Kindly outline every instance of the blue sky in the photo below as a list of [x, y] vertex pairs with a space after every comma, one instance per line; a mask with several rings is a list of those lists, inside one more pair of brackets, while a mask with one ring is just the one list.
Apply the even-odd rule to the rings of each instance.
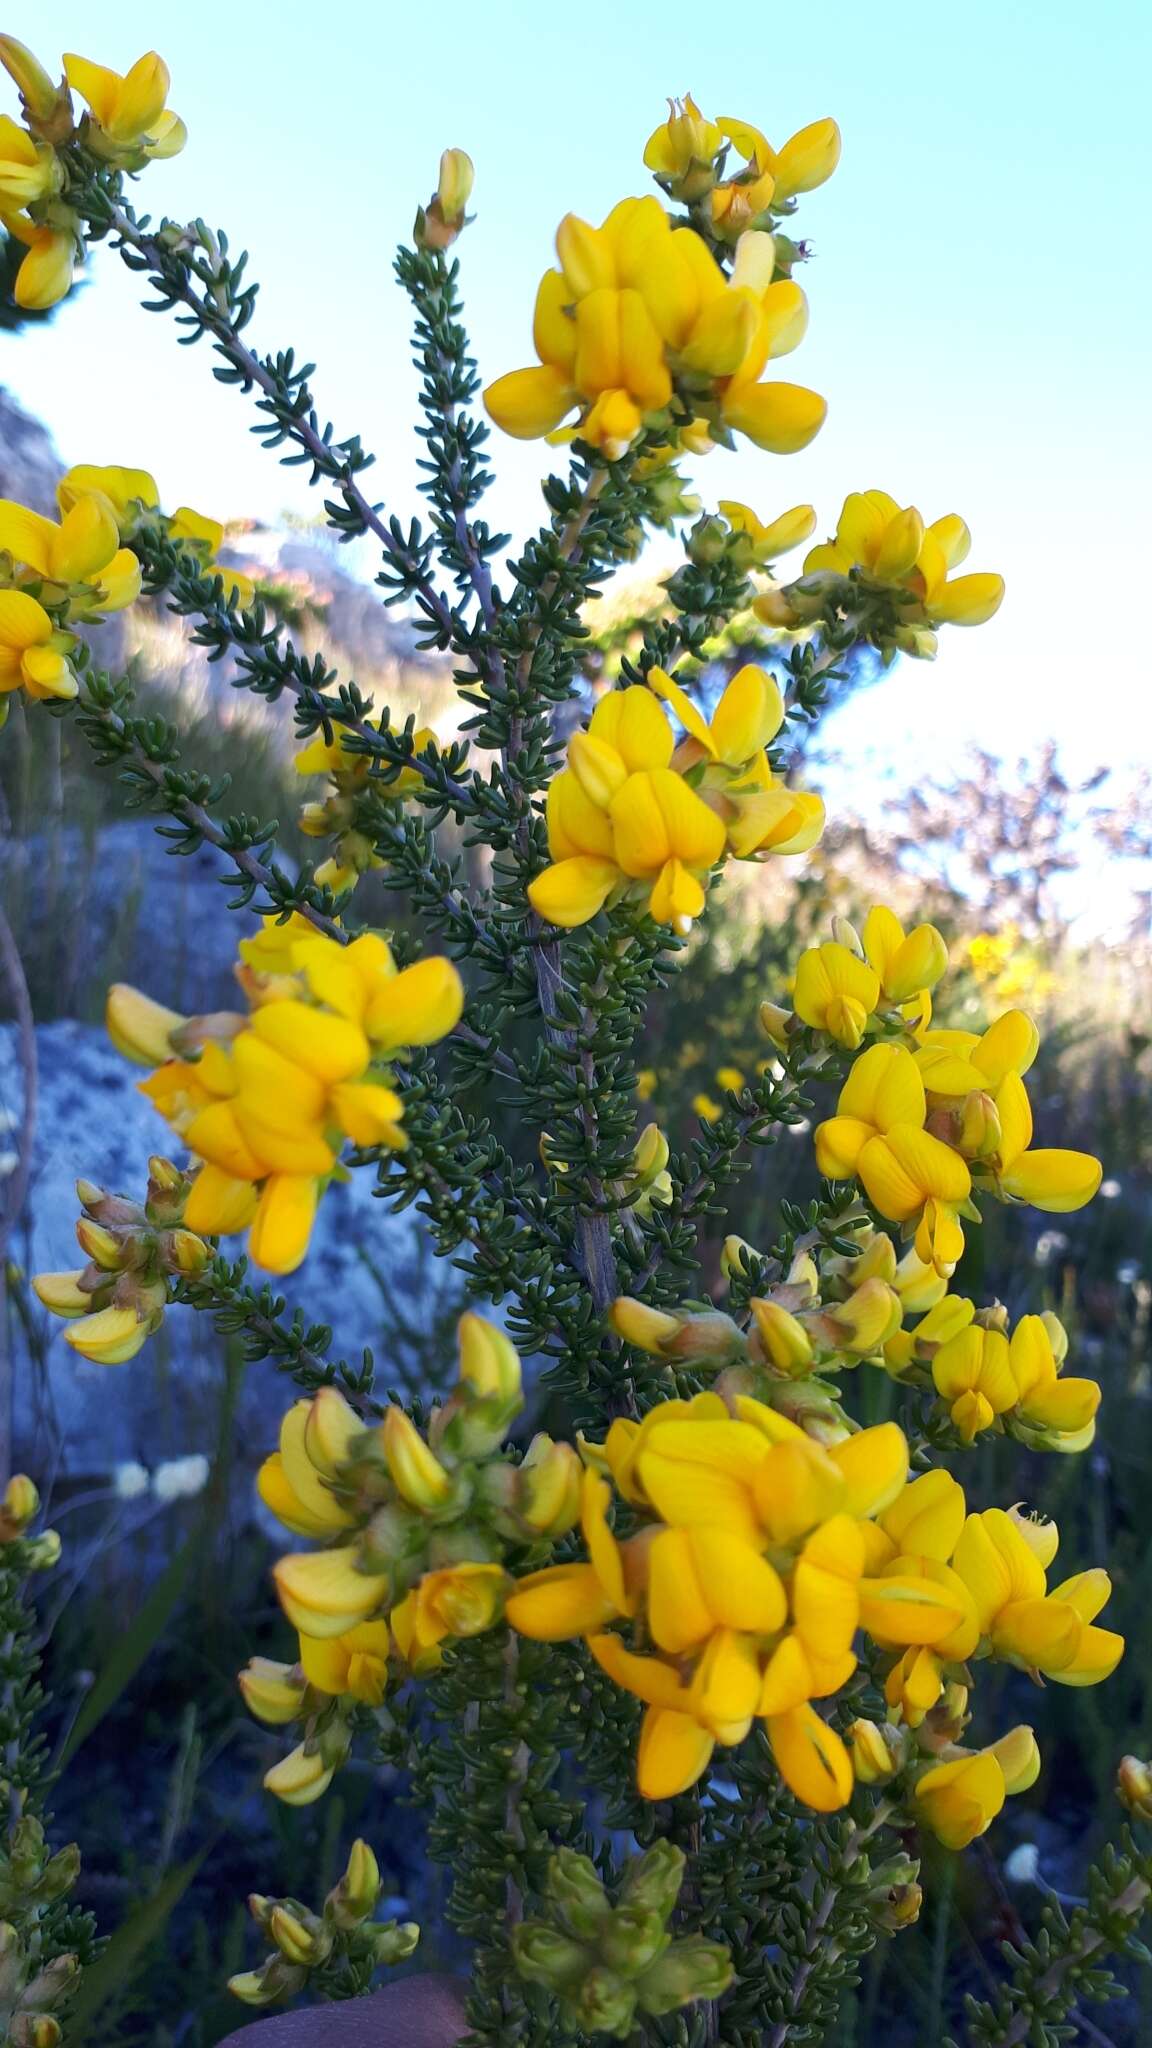
[[[808, 339], [781, 371], [829, 397], [829, 421], [809, 451], [782, 461], [744, 445], [698, 465], [705, 497], [740, 496], [765, 515], [810, 499], [829, 528], [845, 490], [879, 484], [931, 517], [960, 510], [975, 535], [970, 567], [1002, 570], [1009, 592], [998, 619], [976, 632], [947, 631], [937, 664], [908, 664], [841, 717], [836, 738], [852, 759], [905, 774], [953, 759], [969, 740], [1014, 753], [1055, 735], [1070, 765], [1152, 760], [1146, 603], [1150, 466], [1147, 75], [1152, 64], [1152, 16], [1139, 0], [1046, 0], [1044, 7], [979, 0], [959, 9], [827, 0], [819, 7], [708, 9], [684, 0], [588, 0], [579, 8], [529, 8], [509, 0], [436, 0], [434, 5], [237, 5], [211, 0], [180, 10], [129, 0], [44, 0], [10, 23], [49, 62], [70, 48], [122, 68], [154, 42], [166, 57], [191, 140], [183, 157], [149, 170], [136, 196], [156, 213], [200, 214], [249, 247], [263, 289], [253, 333], [256, 346], [292, 345], [319, 365], [315, 383], [323, 410], [377, 451], [376, 492], [399, 511], [412, 505], [415, 445], [408, 435], [415, 384], [390, 254], [433, 184], [440, 148], [463, 145], [476, 160], [475, 223], [460, 246], [472, 329], [486, 378], [529, 360], [531, 298], [565, 210], [597, 218], [622, 194], [646, 189], [640, 153], [669, 93], [692, 90], [706, 111], [751, 118], [775, 140], [829, 112], [844, 130], [844, 159], [832, 182], [802, 202], [800, 228], [818, 252], [803, 276], [813, 311]], [[50, 330], [0, 344], [0, 379], [49, 423], [66, 459], [142, 463], [157, 473], [164, 498], [227, 516], [316, 509], [298, 472], [280, 470], [246, 434], [246, 402], [211, 382], [206, 351], [176, 349], [170, 320], [138, 312], [136, 280], [105, 250], [92, 265], [93, 284]], [[500, 441], [492, 520], [518, 529], [536, 521], [540, 450]]]

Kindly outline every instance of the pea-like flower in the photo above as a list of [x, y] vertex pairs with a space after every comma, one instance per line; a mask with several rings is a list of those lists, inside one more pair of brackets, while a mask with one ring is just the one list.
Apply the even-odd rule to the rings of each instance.
[[598, 228], [569, 214], [556, 232], [558, 267], [546, 273], [537, 296], [533, 333], [540, 364], [502, 376], [484, 392], [489, 414], [504, 431], [525, 439], [550, 434], [578, 407], [580, 420], [563, 438], [579, 435], [612, 461], [620, 458], [645, 429], [657, 434], [661, 444], [677, 445], [685, 412], [716, 441], [740, 431], [770, 451], [789, 454], [808, 444], [822, 424], [827, 407], [817, 395], [796, 385], [762, 380], [768, 362], [798, 346], [807, 324], [807, 300], [791, 278], [777, 275], [772, 235], [750, 231], [740, 236], [728, 275], [693, 228], [675, 225], [657, 198], [620, 200]]
[[[241, 941], [241, 977], [252, 1003], [251, 1014], [184, 1020], [117, 986], [109, 995], [109, 1028], [117, 1043], [156, 1069], [141, 1087], [202, 1163], [187, 1203], [188, 1228], [213, 1236], [249, 1228], [249, 1250], [255, 1262], [274, 1272], [292, 1272], [305, 1256], [319, 1197], [335, 1170], [341, 1145], [403, 1147], [403, 1107], [391, 1064], [408, 1047], [435, 1043], [455, 1027], [464, 1004], [458, 970], [447, 959], [429, 958], [399, 972], [384, 939], [366, 932], [345, 948], [301, 919], [286, 931], [267, 919], [264, 941]], [[278, 971], [262, 973], [268, 948]], [[156, 1064], [156, 1054], [166, 1040], [169, 1057]]]

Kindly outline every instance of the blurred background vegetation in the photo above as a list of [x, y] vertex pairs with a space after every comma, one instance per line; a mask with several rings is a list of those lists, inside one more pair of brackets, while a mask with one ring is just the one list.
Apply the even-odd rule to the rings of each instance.
[[[640, 1120], [655, 1117], [678, 1147], [772, 1051], [755, 1022], [760, 1001], [783, 999], [800, 948], [879, 900], [939, 923], [954, 962], [939, 1022], [974, 1027], [1016, 1003], [1037, 1016], [1043, 1044], [1033, 1086], [1040, 1142], [1085, 1147], [1104, 1159], [1102, 1195], [1086, 1213], [1058, 1219], [996, 1209], [973, 1239], [956, 1287], [1021, 1312], [1052, 1306], [1070, 1326], [1074, 1370], [1096, 1374], [1105, 1388], [1098, 1440], [1082, 1458], [1038, 1460], [1009, 1442], [982, 1443], [960, 1474], [979, 1505], [1025, 1499], [1059, 1520], [1067, 1568], [1106, 1560], [1118, 1584], [1109, 1622], [1130, 1638], [1118, 1676], [1100, 1691], [1037, 1690], [1000, 1666], [981, 1684], [980, 1731], [1032, 1720], [1045, 1757], [1042, 1779], [957, 1866], [933, 1854], [924, 1924], [879, 1948], [829, 2047], [933, 2043], [960, 2022], [962, 1992], [986, 1990], [997, 1943], [1033, 1923], [1047, 1887], [1075, 1899], [1079, 1873], [1115, 1824], [1111, 1785], [1119, 1756], [1152, 1749], [1152, 1642], [1143, 1621], [1152, 1585], [1152, 889], [1152, 818], [1145, 786], [1101, 773], [1069, 781], [1050, 750], [1017, 764], [975, 754], [890, 805], [879, 829], [838, 802], [823, 847], [803, 862], [729, 870], [645, 1039]], [[0, 1344], [2, 1431], [32, 1449], [66, 1558], [42, 1593], [49, 1737], [60, 1765], [55, 1831], [84, 1849], [79, 1897], [113, 1938], [69, 2038], [103, 2048], [208, 2048], [247, 2017], [221, 1986], [259, 1947], [243, 1903], [250, 1889], [318, 1900], [338, 1874], [354, 1834], [374, 1844], [391, 1894], [381, 1910], [424, 1922], [423, 1969], [460, 1960], [436, 1935], [438, 1880], [395, 1775], [353, 1763], [320, 1806], [294, 1813], [262, 1794], [259, 1777], [283, 1745], [243, 1712], [234, 1675], [250, 1655], [284, 1656], [289, 1637], [270, 1593], [271, 1533], [252, 1508], [251, 1472], [275, 1439], [279, 1406], [254, 1430], [240, 1406], [241, 1356], [206, 1332], [213, 1397], [190, 1440], [156, 1463], [64, 1456], [45, 1397], [59, 1337], [32, 1308], [17, 1254], [29, 1221], [4, 1202], [18, 1171], [20, 1032], [0, 1021], [13, 1052], [0, 1087], [0, 1219], [11, 1235]], [[38, 1039], [60, 1018], [98, 1029], [105, 986], [122, 973], [184, 1007], [217, 1002], [235, 932], [213, 945], [221, 895], [213, 873], [190, 876], [174, 927], [165, 847], [63, 721], [17, 704], [0, 746], [0, 869], [3, 909], [22, 958]], [[187, 761], [233, 778], [227, 806], [278, 819], [282, 857], [303, 858], [289, 713], [236, 692], [164, 612], [144, 607], [114, 654], [135, 667], [142, 704], [184, 726]], [[346, 573], [314, 531], [235, 529], [234, 553], [259, 575], [294, 636], [327, 652], [397, 716], [454, 731], [450, 680]], [[397, 1279], [366, 1235], [360, 1252], [380, 1283], [380, 1382], [430, 1391], [450, 1376], [456, 1285], [420, 1253]], [[703, 1255], [705, 1282], [720, 1296], [719, 1245], [725, 1227], [764, 1249], [775, 1237], [780, 1199], [802, 1199], [816, 1187], [808, 1132], [797, 1128], [753, 1154]], [[183, 1324], [107, 1380], [107, 1401], [160, 1408], [185, 1365]], [[611, 675], [660, 588], [631, 581], [592, 623], [588, 687]], [[1152, 2039], [1152, 1972], [1082, 2039], [1129, 2046]], [[1076, 880], [1105, 852], [1117, 884], [1095, 918], [1068, 926]], [[836, 772], [834, 705], [804, 745], [806, 779]], [[894, 1390], [865, 1367], [848, 1398], [863, 1421], [883, 1419]], [[402, 926], [407, 911], [367, 880], [355, 908], [364, 919]], [[85, 1129], [74, 1117], [50, 1141], [80, 1167]], [[839, 697], [869, 687], [882, 705], [884, 677], [868, 669], [838, 684]], [[716, 650], [716, 683], [748, 652], [737, 637]], [[309, 1301], [342, 1346], [339, 1302]], [[53, 1075], [41, 1072], [41, 1119], [54, 1116]], [[0, 1020], [19, 1015], [9, 986]], [[36, 1180], [18, 1206], [35, 1210]]]

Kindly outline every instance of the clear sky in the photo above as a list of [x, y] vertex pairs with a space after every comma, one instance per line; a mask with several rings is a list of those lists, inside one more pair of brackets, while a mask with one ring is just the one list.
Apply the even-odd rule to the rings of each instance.
[[[68, 48], [123, 68], [152, 43], [164, 53], [191, 140], [184, 156], [148, 170], [136, 198], [155, 213], [200, 214], [248, 247], [263, 288], [252, 337], [259, 348], [292, 345], [316, 363], [321, 408], [377, 451], [376, 492], [401, 511], [413, 500], [413, 373], [390, 259], [448, 144], [466, 147], [476, 162], [475, 220], [460, 247], [472, 329], [486, 379], [530, 360], [531, 298], [565, 210], [598, 219], [619, 196], [647, 189], [640, 153], [668, 94], [692, 90], [706, 111], [750, 118], [774, 140], [829, 112], [843, 127], [844, 157], [834, 180], [802, 203], [799, 228], [817, 250], [803, 277], [813, 312], [808, 338], [780, 371], [829, 397], [829, 421], [809, 451], [784, 460], [742, 446], [699, 465], [699, 489], [752, 502], [763, 516], [810, 499], [829, 529], [845, 490], [880, 485], [930, 518], [960, 510], [974, 531], [971, 567], [1002, 570], [1009, 592], [998, 619], [975, 632], [946, 629], [936, 665], [909, 663], [839, 720], [838, 744], [909, 768], [954, 757], [968, 740], [1014, 752], [1056, 736], [1070, 765], [1152, 760], [1147, 612], [1152, 302], [1147, 247], [1152, 160], [1146, 97], [1152, 62], [1152, 10], [1139, 0], [973, 0], [963, 7], [825, 0], [819, 5], [715, 7], [685, 0], [591, 0], [565, 9], [483, 0], [153, 5], [142, 0], [31, 0], [9, 20], [48, 63]], [[49, 424], [66, 459], [143, 463], [157, 473], [164, 497], [225, 516], [315, 510], [299, 472], [280, 470], [246, 434], [247, 402], [211, 382], [207, 351], [175, 348], [171, 320], [137, 311], [138, 282], [103, 250], [88, 289], [49, 331], [0, 342], [0, 379]], [[536, 524], [540, 449], [499, 440], [494, 524]]]

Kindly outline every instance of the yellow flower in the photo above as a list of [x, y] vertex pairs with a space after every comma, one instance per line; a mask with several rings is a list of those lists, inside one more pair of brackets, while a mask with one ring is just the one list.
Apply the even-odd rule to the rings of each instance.
[[783, 553], [803, 543], [815, 529], [816, 517], [814, 508], [809, 505], [796, 506], [767, 524], [763, 523], [751, 508], [737, 501], [719, 500], [717, 509], [744, 545], [737, 555], [738, 561], [746, 556], [748, 562], [761, 566], [774, 561]]
[[0, 218], [10, 234], [25, 246], [27, 252], [18, 269], [13, 290], [17, 305], [28, 311], [46, 311], [63, 299], [71, 289], [77, 261], [82, 248], [78, 217], [58, 204], [52, 206], [53, 224], [39, 224], [23, 213], [0, 209]]
[[328, 1788], [334, 1774], [334, 1766], [326, 1765], [322, 1754], [301, 1744], [267, 1772], [263, 1779], [264, 1787], [283, 1803], [292, 1806], [312, 1805]]
[[467, 223], [465, 208], [473, 188], [475, 167], [466, 152], [457, 148], [447, 148], [441, 154], [437, 190], [429, 206], [418, 210], [413, 236], [418, 246], [439, 251], [449, 248]]
[[198, 556], [204, 573], [222, 579], [225, 602], [234, 607], [246, 608], [252, 604], [255, 594], [255, 585], [249, 576], [217, 560], [219, 551], [224, 541], [225, 531], [222, 523], [185, 506], [177, 509], [166, 522], [170, 538], [182, 542]]
[[0, 34], [0, 62], [17, 84], [25, 112], [31, 123], [49, 122], [59, 113], [61, 92], [30, 50], [14, 37]]
[[635, 1612], [636, 1594], [628, 1589], [625, 1554], [617, 1542], [607, 1519], [611, 1491], [597, 1472], [588, 1469], [583, 1477], [581, 1523], [589, 1561], [548, 1567], [515, 1580], [505, 1603], [506, 1620], [520, 1633], [545, 1642], [595, 1634], [607, 1621]]
[[863, 931], [863, 947], [865, 956], [879, 977], [883, 994], [890, 1003], [903, 1004], [935, 986], [948, 966], [947, 948], [941, 934], [930, 924], [920, 925], [907, 935], [893, 912], [883, 906], [877, 906], [868, 912]]
[[63, 586], [93, 583], [111, 564], [119, 548], [119, 534], [110, 504], [97, 495], [80, 497], [59, 524], [15, 502], [0, 500], [0, 546], [37, 578]]
[[1072, 1686], [1096, 1684], [1111, 1674], [1124, 1651], [1123, 1637], [1092, 1625], [1112, 1591], [1109, 1577], [1102, 1569], [1081, 1573], [1048, 1592], [1044, 1564], [1016, 1521], [999, 1509], [968, 1516], [956, 1548], [952, 1565], [972, 1593], [981, 1630], [994, 1656]]
[[78, 682], [68, 661], [68, 652], [75, 643], [69, 636], [57, 632], [50, 617], [39, 602], [25, 591], [0, 589], [0, 698], [23, 686], [34, 699], [70, 699], [78, 694]]
[[966, 558], [971, 544], [968, 529], [956, 515], [947, 515], [927, 527], [914, 507], [902, 509], [885, 491], [869, 490], [848, 495], [833, 540], [813, 548], [804, 561], [804, 578], [822, 574], [859, 577], [868, 591], [895, 594], [899, 621], [892, 640], [914, 656], [935, 653], [935, 635], [919, 636], [914, 629], [948, 622], [973, 626], [992, 618], [1004, 596], [1004, 581], [998, 574], [949, 575]]
[[57, 485], [57, 499], [62, 515], [66, 516], [82, 496], [97, 495], [109, 504], [116, 519], [121, 538], [126, 540], [144, 515], [157, 510], [159, 502], [158, 491], [154, 478], [144, 470], [125, 467], [80, 464], [71, 466]]
[[1017, 1073], [1007, 1074], [994, 1098], [1002, 1135], [994, 1165], [997, 1191], [1011, 1200], [1028, 1203], [1048, 1212], [1064, 1213], [1084, 1207], [1097, 1194], [1102, 1176], [1102, 1165], [1094, 1156], [1068, 1149], [1032, 1149], [1032, 1112], [1023, 1082]]
[[1018, 1391], [1010, 1360], [1008, 1339], [998, 1330], [980, 1327], [971, 1323], [937, 1350], [932, 1361], [932, 1375], [937, 1391], [949, 1403], [952, 1422], [965, 1442], [971, 1442], [980, 1431], [990, 1428], [997, 1417], [1016, 1406]]
[[58, 158], [52, 149], [37, 141], [8, 115], [0, 115], [0, 207], [6, 211], [21, 209], [46, 199], [59, 189], [63, 177]]
[[1013, 1331], [1009, 1349], [1009, 1363], [1017, 1394], [1017, 1418], [1027, 1439], [1055, 1449], [1080, 1451], [1091, 1443], [1095, 1432], [1095, 1417], [1101, 1398], [1100, 1384], [1089, 1379], [1059, 1376], [1068, 1341], [1062, 1327], [1053, 1316], [1060, 1348], [1058, 1357], [1048, 1319], [1030, 1314], [1020, 1319]]
[[713, 183], [713, 162], [725, 143], [721, 127], [702, 116], [691, 96], [687, 94], [683, 100], [670, 99], [668, 119], [654, 130], [645, 147], [643, 160], [673, 198], [690, 201], [702, 196]]
[[363, 1622], [338, 1636], [321, 1638], [304, 1634], [299, 1637], [300, 1667], [309, 1684], [332, 1697], [349, 1697], [371, 1708], [380, 1705], [386, 1689], [390, 1640], [388, 1625], [383, 1619]]
[[777, 200], [781, 201], [818, 188], [832, 176], [840, 160], [841, 136], [836, 122], [830, 118], [824, 118], [808, 125], [791, 136], [777, 152], [772, 152], [770, 166], [775, 176]]
[[[351, 1437], [362, 1425], [335, 1390], [323, 1389], [312, 1401], [299, 1400], [287, 1411], [280, 1424], [279, 1449], [264, 1461], [257, 1475], [258, 1490], [267, 1507], [293, 1532], [323, 1538], [353, 1527], [356, 1516], [340, 1502], [329, 1483], [334, 1470], [333, 1448], [345, 1452]], [[348, 1419], [335, 1439], [328, 1412], [332, 1401], [340, 1401]]]
[[870, 1017], [880, 998], [881, 982], [874, 968], [844, 945], [831, 940], [802, 953], [797, 965], [793, 998], [795, 1014], [812, 1027], [824, 1031], [853, 1051], [860, 1045]]
[[486, 1631], [500, 1618], [508, 1578], [501, 1565], [482, 1562], [463, 1562], [424, 1574], [414, 1591], [413, 1635], [418, 1650], [433, 1649], [449, 1637], [466, 1638]]
[[780, 454], [806, 445], [824, 420], [825, 401], [798, 386], [759, 382], [767, 361], [798, 345], [806, 320], [805, 296], [789, 278], [775, 280], [772, 236], [745, 232], [737, 244], [731, 277], [726, 278], [704, 241], [689, 227], [675, 227], [657, 199], [649, 198], [621, 200], [599, 228], [569, 215], [556, 233], [558, 268], [545, 274], [538, 294], [533, 332], [540, 365], [502, 376], [484, 392], [489, 414], [505, 431], [527, 439], [550, 433], [577, 406], [582, 418], [563, 438], [578, 434], [616, 461], [647, 424], [660, 429], [662, 445], [673, 447], [681, 432], [670, 428], [667, 408], [677, 392], [693, 417], [687, 436], [737, 429]]
[[431, 1451], [407, 1415], [401, 1409], [391, 1406], [386, 1411], [381, 1432], [383, 1451], [390, 1476], [401, 1498], [420, 1510], [435, 1510], [451, 1499], [454, 1489], [451, 1475]]
[[821, 1172], [833, 1180], [858, 1176], [877, 1210], [891, 1221], [907, 1223], [918, 1218], [915, 1245], [919, 1257], [942, 1272], [952, 1270], [963, 1248], [963, 1235], [955, 1212], [970, 1196], [971, 1177], [964, 1159], [923, 1127], [926, 1110], [924, 1087], [913, 1056], [906, 1048], [886, 1042], [872, 1046], [856, 1060], [839, 1098], [837, 1116], [816, 1128], [816, 1159]]
[[238, 1676], [238, 1683], [246, 1705], [253, 1716], [269, 1725], [285, 1725], [300, 1717], [306, 1691], [306, 1683], [299, 1666], [292, 1666], [255, 1656]]
[[687, 731], [674, 759], [675, 765], [692, 768], [701, 760], [731, 771], [742, 771], [761, 757], [784, 723], [785, 704], [774, 678], [756, 664], [745, 664], [732, 677], [721, 694], [711, 719], [706, 721], [687, 693], [665, 671], [656, 666], [648, 671], [648, 684], [658, 697], [669, 704]]
[[65, 54], [64, 69], [69, 85], [87, 101], [90, 111], [90, 131], [86, 137], [89, 146], [112, 162], [133, 163], [138, 156], [141, 160], [171, 157], [182, 149], [187, 137], [183, 122], [165, 107], [170, 80], [167, 66], [154, 51], [138, 59], [125, 76], [74, 54]]
[[359, 1568], [359, 1551], [353, 1544], [313, 1552], [289, 1554], [280, 1559], [272, 1572], [283, 1612], [300, 1634], [322, 1638], [342, 1636], [354, 1627], [373, 1618], [387, 1602], [390, 1576], [367, 1572]]
[[[413, 1045], [433, 1043], [455, 1027], [464, 1005], [458, 970], [446, 959], [426, 959], [398, 973], [386, 941], [369, 931], [344, 947], [302, 920], [280, 937], [240, 942], [245, 965], [239, 976], [255, 1006], [249, 1020], [225, 1018], [216, 1037], [206, 1034], [198, 1062], [167, 1060], [142, 1086], [204, 1164], [190, 1193], [186, 1215], [190, 1230], [213, 1234], [251, 1227], [249, 1250], [255, 1262], [274, 1272], [289, 1273], [304, 1259], [322, 1186], [334, 1169], [342, 1137], [367, 1147], [404, 1145], [403, 1102], [379, 1061]], [[151, 1008], [131, 991], [120, 991], [109, 1007], [114, 1035], [150, 1054], [172, 1036], [171, 1013]]]
[[109, 1365], [124, 1363], [136, 1355], [162, 1319], [162, 1309], [146, 1315], [138, 1307], [109, 1305], [72, 1323], [65, 1333], [65, 1341], [82, 1356], [95, 1363]]
[[[963, 1754], [930, 1768], [919, 1779], [914, 1790], [916, 1814], [947, 1848], [958, 1852], [986, 1831], [1003, 1806], [1009, 1788], [1004, 1768], [994, 1745], [982, 1751]], [[1012, 1734], [1031, 1738], [1031, 1730], [1017, 1730]]]

